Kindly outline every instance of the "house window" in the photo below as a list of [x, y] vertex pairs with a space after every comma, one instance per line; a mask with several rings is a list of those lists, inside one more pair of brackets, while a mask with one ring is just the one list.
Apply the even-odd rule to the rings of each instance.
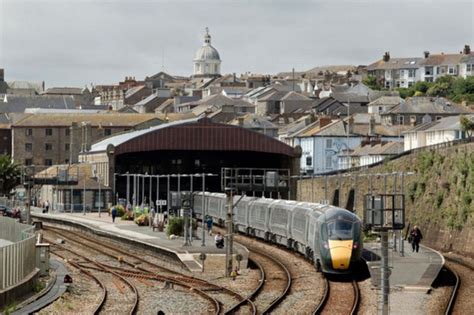
[[65, 145], [65, 151], [69, 151], [70, 149], [70, 145], [71, 144], [67, 143]]
[[45, 159], [44, 161], [44, 165], [47, 166], [52, 166], [53, 164], [51, 159]]
[[435, 119], [437, 121], [443, 118], [442, 116], [436, 116]]
[[473, 71], [474, 69], [474, 64], [467, 64], [466, 67], [466, 71], [469, 72]]
[[52, 144], [48, 143], [46, 143], [45, 146], [45, 150], [47, 151], [51, 151], [52, 149]]
[[400, 116], [402, 115], [398, 116], [398, 121], [399, 125], [404, 125], [404, 116]]
[[399, 88], [401, 84], [400, 85], [400, 81], [396, 81], [396, 87], [398, 87]]
[[110, 128], [106, 128], [105, 130], [104, 128], [104, 136], [110, 136], [112, 134], [112, 130]]
[[25, 151], [31, 152], [32, 150], [32, 143], [25, 143]]
[[414, 82], [413, 81], [409, 81], [408, 83], [408, 87], [410, 87], [414, 85]]
[[70, 136], [70, 128], [66, 128], [65, 130], [65, 134], [66, 136]]
[[456, 69], [453, 67], [449, 67], [448, 70], [448, 74], [453, 74], [451, 75], [456, 74]]
[[312, 164], [312, 158], [311, 156], [307, 156], [306, 159], [306, 166], [311, 166]]
[[411, 69], [409, 70], [408, 71], [408, 77], [410, 78], [414, 78], [416, 74], [416, 69]]
[[33, 163], [32, 159], [25, 159], [24, 165], [25, 164], [27, 166], [34, 164]]
[[52, 136], [52, 129], [50, 128], [46, 128], [45, 131], [45, 135], [48, 136]]
[[65, 159], [65, 163], [64, 161], [65, 164], [69, 164], [69, 159]]
[[431, 77], [427, 78], [425, 78], [425, 82], [433, 82], [433, 78]]
[[383, 110], [383, 107], [381, 106], [378, 107], [378, 111], [380, 114]]
[[404, 76], [405, 75], [405, 71], [404, 70], [400, 70], [400, 76]]
[[326, 139], [326, 148], [332, 148], [332, 139]]
[[332, 156], [328, 155], [326, 157], [326, 169], [331, 169], [332, 167]]
[[29, 128], [27, 129], [25, 129], [25, 135], [28, 136], [32, 136], [33, 132], [33, 129]]

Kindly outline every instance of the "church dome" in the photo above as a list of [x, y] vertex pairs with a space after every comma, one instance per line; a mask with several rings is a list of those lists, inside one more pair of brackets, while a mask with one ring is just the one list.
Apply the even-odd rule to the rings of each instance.
[[220, 60], [220, 57], [218, 52], [214, 47], [209, 44], [204, 45], [198, 49], [195, 55], [194, 60]]
[[211, 37], [207, 28], [206, 29], [206, 34], [204, 38], [204, 45], [198, 49], [195, 55], [194, 60], [216, 60], [220, 61], [220, 56], [218, 52], [211, 44]]

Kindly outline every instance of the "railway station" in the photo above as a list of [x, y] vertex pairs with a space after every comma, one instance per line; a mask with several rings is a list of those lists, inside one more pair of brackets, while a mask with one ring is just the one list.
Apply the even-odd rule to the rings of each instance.
[[[214, 123], [206, 118], [197, 118], [114, 135], [98, 142], [80, 156], [81, 163], [92, 167], [86, 179], [98, 182], [99, 196], [101, 188], [110, 192], [103, 208], [92, 208], [75, 211], [74, 207], [50, 210], [31, 206], [27, 219], [32, 221], [36, 231], [30, 226], [0, 217], [0, 254], [6, 248], [34, 258], [35, 266], [30, 262], [15, 270], [16, 261], [12, 260], [7, 267], [15, 271], [14, 276], [0, 278], [0, 301], [5, 304], [32, 288], [41, 277], [55, 274], [40, 294], [21, 303], [14, 314], [30, 313], [40, 310], [54, 311], [47, 306], [70, 293], [86, 279], [98, 284], [95, 290], [98, 302], [92, 303], [86, 312], [123, 313], [116, 301], [121, 300], [128, 313], [195, 313], [191, 303], [170, 303], [169, 300], [200, 302], [203, 306], [197, 313], [311, 313], [330, 312], [354, 314], [360, 311], [361, 299], [376, 299], [377, 311], [382, 314], [423, 313], [427, 296], [440, 281], [446, 269], [444, 256], [436, 250], [423, 246], [415, 253], [402, 235], [405, 228], [405, 195], [396, 191], [396, 183], [392, 192], [366, 194], [362, 219], [352, 211], [324, 202], [307, 202], [297, 190], [304, 186], [294, 183], [302, 178], [298, 173], [301, 150], [290, 147], [272, 138], [239, 127]], [[83, 183], [79, 176], [71, 177], [58, 171], [26, 179], [48, 185], [60, 181], [65, 191]], [[371, 230], [377, 238], [367, 241], [364, 231]], [[159, 309], [146, 309], [150, 302], [160, 305]], [[119, 206], [125, 212], [116, 217], [115, 212]], [[1, 232], [14, 230], [14, 237]], [[181, 228], [171, 233], [171, 225]], [[300, 299], [300, 303], [292, 303], [292, 299]], [[303, 292], [299, 298], [294, 292]], [[339, 180], [337, 192], [342, 188]]]

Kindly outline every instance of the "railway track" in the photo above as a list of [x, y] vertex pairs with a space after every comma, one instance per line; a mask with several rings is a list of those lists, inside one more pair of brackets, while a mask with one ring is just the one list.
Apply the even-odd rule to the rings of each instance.
[[324, 296], [315, 310], [313, 314], [357, 314], [360, 298], [359, 286], [355, 280], [344, 282], [337, 282], [325, 279], [325, 285]]
[[[254, 302], [257, 314], [266, 314], [271, 312], [286, 296], [291, 286], [291, 276], [288, 268], [277, 259], [269, 255], [257, 250], [249, 248], [251, 251], [249, 259], [256, 265], [260, 272], [259, 284], [247, 298]], [[239, 303], [229, 310], [228, 311], [229, 314], [239, 311], [242, 311], [242, 307], [249, 303]]]
[[444, 255], [445, 259], [450, 264], [445, 264], [445, 268], [449, 270], [453, 274], [454, 280], [454, 284], [453, 284], [449, 300], [444, 311], [444, 314], [447, 315], [458, 313], [464, 313], [465, 309], [472, 309], [472, 301], [470, 305], [461, 305], [459, 304], [469, 303], [473, 285], [473, 281], [472, 272], [474, 271], [474, 267], [461, 259]]
[[[51, 252], [55, 255], [63, 259], [76, 268], [98, 283], [102, 290], [102, 294], [97, 305], [94, 309], [94, 314], [97, 314], [102, 311], [106, 313], [113, 313], [119, 311], [116, 306], [124, 307], [124, 305], [130, 304], [127, 314], [135, 314], [137, 310], [139, 299], [138, 291], [135, 285], [124, 277], [114, 271], [108, 270], [102, 266], [88, 258], [62, 246], [58, 246], [58, 248], [52, 249]], [[80, 265], [76, 259], [77, 257], [92, 265], [96, 266], [98, 268], [90, 268], [84, 265]], [[133, 295], [127, 294], [125, 287], [128, 287]], [[66, 251], [72, 258], [64, 254]], [[113, 283], [115, 285], [106, 285], [109, 283]]]
[[[83, 234], [72, 231], [49, 227], [44, 230], [50, 231], [71, 242], [79, 244], [84, 247], [109, 257], [133, 268], [132, 274], [129, 273], [131, 269], [127, 269], [128, 275], [139, 277], [145, 277], [174, 284], [183, 286], [209, 296], [213, 301], [215, 313], [221, 312], [226, 306], [235, 304], [235, 301], [249, 304], [249, 309], [255, 311], [255, 306], [252, 301], [232, 290], [194, 277], [183, 274], [169, 268], [148, 261], [143, 258], [121, 249], [112, 246], [88, 237]], [[229, 297], [234, 300], [231, 304], [228, 301]], [[113, 265], [108, 267], [114, 268]], [[142, 267], [147, 266], [147, 268]]]

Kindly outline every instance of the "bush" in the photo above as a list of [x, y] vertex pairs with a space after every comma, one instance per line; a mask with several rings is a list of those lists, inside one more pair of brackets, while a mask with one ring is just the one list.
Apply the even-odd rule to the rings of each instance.
[[110, 208], [109, 209], [109, 214], [111, 214], [112, 208], [115, 207], [117, 210], [117, 217], [123, 217], [125, 213], [126, 212], [124, 207], [122, 206], [124, 205], [116, 205], [114, 206]]
[[166, 231], [167, 236], [174, 235], [183, 235], [184, 229], [184, 219], [180, 217], [171, 217], [169, 220], [168, 225]]
[[436, 208], [439, 209], [439, 208], [443, 202], [444, 198], [444, 197], [443, 193], [438, 193], [436, 199]]
[[137, 225], [142, 226], [148, 225], [149, 224], [148, 220], [148, 216], [147, 214], [143, 214], [139, 216], [133, 221], [137, 224]]

